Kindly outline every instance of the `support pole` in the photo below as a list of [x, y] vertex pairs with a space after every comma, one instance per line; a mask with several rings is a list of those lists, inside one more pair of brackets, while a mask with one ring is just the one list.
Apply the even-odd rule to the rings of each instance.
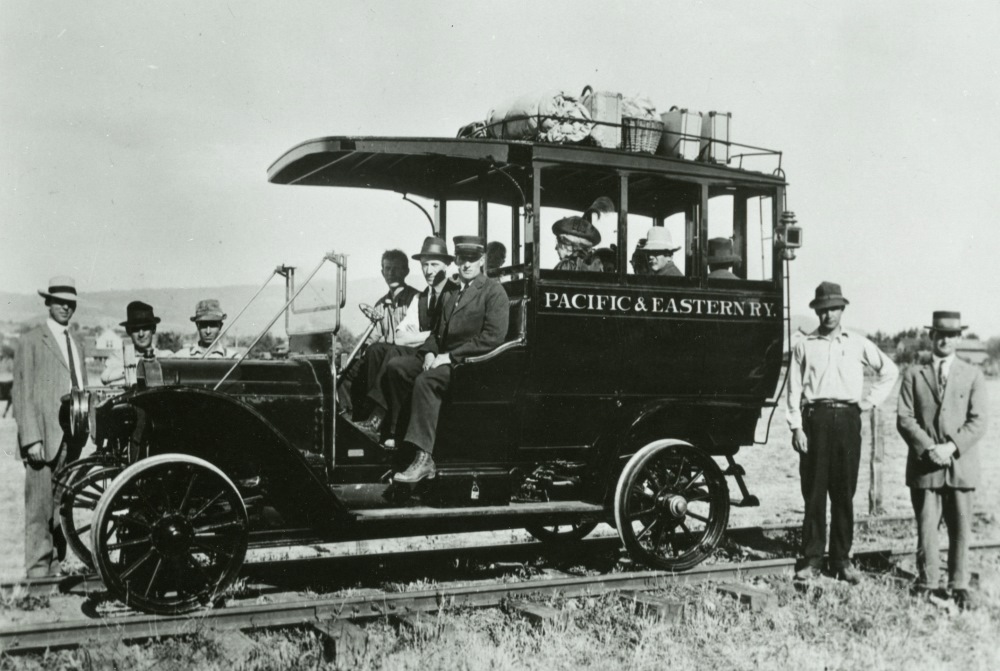
[[869, 495], [869, 515], [874, 516], [880, 515], [884, 512], [883, 499], [883, 482], [884, 441], [881, 432], [880, 411], [878, 407], [873, 407], [870, 412], [871, 447]]

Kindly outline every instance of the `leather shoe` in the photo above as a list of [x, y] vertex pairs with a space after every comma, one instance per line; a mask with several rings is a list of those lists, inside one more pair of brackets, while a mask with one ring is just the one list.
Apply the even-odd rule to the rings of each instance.
[[382, 444], [383, 449], [391, 451], [396, 451], [396, 442], [394, 438], [387, 438]]
[[976, 599], [970, 591], [966, 589], [955, 589], [952, 593], [953, 600], [959, 609], [968, 611], [971, 610], [975, 610], [977, 606]]
[[431, 455], [424, 451], [418, 449], [414, 459], [405, 471], [395, 474], [394, 481], [402, 483], [416, 483], [424, 479], [431, 479], [435, 477], [436, 473], [436, 468]]
[[811, 565], [806, 565], [795, 572], [794, 580], [799, 581], [806, 581], [816, 579], [821, 576], [821, 572], [818, 567]]
[[850, 585], [858, 585], [861, 581], [861, 573], [852, 566], [848, 565], [847, 566], [843, 566], [836, 570], [835, 574], [837, 579], [847, 583]]

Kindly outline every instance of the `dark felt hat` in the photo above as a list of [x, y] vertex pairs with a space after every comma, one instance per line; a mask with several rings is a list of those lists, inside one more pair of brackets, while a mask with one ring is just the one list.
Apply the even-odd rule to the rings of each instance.
[[430, 259], [443, 261], [447, 263], [454, 261], [454, 256], [448, 254], [446, 242], [442, 238], [431, 236], [427, 236], [424, 241], [420, 253], [412, 255], [412, 258], [416, 260]]
[[208, 322], [215, 321], [224, 321], [227, 316], [221, 309], [218, 299], [205, 299], [198, 302], [196, 307], [195, 314], [189, 319], [194, 322], [204, 321]]
[[844, 307], [850, 303], [842, 294], [841, 285], [830, 282], [823, 282], [815, 289], [815, 298], [810, 302], [809, 307], [813, 309], [822, 309], [836, 307]]
[[127, 305], [126, 312], [127, 316], [125, 321], [119, 323], [120, 325], [127, 328], [131, 327], [150, 326], [160, 323], [160, 318], [155, 316], [152, 306], [140, 301], [132, 301]]
[[561, 235], [567, 236], [582, 244], [588, 244], [592, 246], [599, 244], [601, 240], [601, 234], [588, 219], [580, 216], [571, 216], [560, 219], [553, 224], [552, 229], [553, 233], [558, 236]]
[[733, 246], [733, 239], [720, 237], [714, 238], [708, 240], [708, 257], [707, 261], [709, 265], [722, 264], [739, 264], [742, 260], [740, 256], [734, 253]]
[[969, 327], [961, 325], [961, 317], [960, 312], [954, 311], [934, 311], [932, 317], [932, 325], [927, 327], [934, 331], [945, 333], [960, 333]]
[[484, 238], [480, 236], [466, 235], [453, 237], [456, 255], [463, 253], [477, 253], [481, 255], [485, 252], [486, 242]]

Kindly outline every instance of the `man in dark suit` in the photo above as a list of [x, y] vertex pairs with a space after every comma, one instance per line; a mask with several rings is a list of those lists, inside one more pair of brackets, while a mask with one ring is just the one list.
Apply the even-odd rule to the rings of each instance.
[[57, 503], [54, 496], [52, 476], [63, 464], [78, 457], [83, 443], [65, 436], [59, 420], [61, 398], [73, 389], [82, 389], [87, 381], [83, 347], [67, 326], [77, 306], [77, 294], [74, 280], [70, 277], [58, 276], [51, 279], [47, 290], [38, 292], [45, 300], [49, 316], [45, 323], [29, 331], [21, 337], [15, 361], [12, 393], [17, 424], [20, 456], [25, 466], [25, 565], [28, 578], [59, 574], [66, 547], [57, 515]]
[[436, 470], [432, 457], [442, 399], [450, 384], [453, 365], [461, 363], [468, 357], [487, 353], [503, 343], [507, 333], [509, 316], [509, 300], [502, 286], [484, 274], [485, 239], [477, 236], [457, 236], [454, 240], [459, 276], [458, 286], [445, 293], [442, 299], [442, 314], [431, 334], [419, 349], [417, 357], [399, 357], [388, 363], [386, 375], [386, 393], [389, 403], [389, 429], [394, 433], [401, 429], [400, 418], [403, 409], [410, 408], [409, 419], [403, 440], [417, 451], [413, 460], [405, 471], [394, 475], [397, 482], [412, 484], [435, 476]]
[[938, 311], [934, 312], [930, 335], [933, 347], [933, 358], [930, 364], [911, 367], [904, 376], [898, 401], [897, 428], [909, 447], [906, 471], [906, 483], [910, 490], [918, 528], [918, 581], [914, 587], [916, 593], [930, 593], [938, 588], [939, 554], [937, 531], [943, 515], [948, 530], [949, 540], [948, 564], [950, 589], [957, 605], [964, 609], [974, 605], [969, 589], [967, 558], [972, 516], [972, 493], [980, 481], [979, 451], [976, 446], [987, 430], [987, 393], [983, 372], [955, 357], [955, 350], [963, 329], [959, 312]]

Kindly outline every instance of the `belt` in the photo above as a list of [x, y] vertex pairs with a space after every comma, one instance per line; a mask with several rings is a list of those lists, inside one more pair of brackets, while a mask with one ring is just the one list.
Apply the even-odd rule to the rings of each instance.
[[836, 400], [821, 399], [809, 402], [805, 405], [808, 407], [839, 408], [857, 408], [858, 404], [855, 402], [842, 401]]

